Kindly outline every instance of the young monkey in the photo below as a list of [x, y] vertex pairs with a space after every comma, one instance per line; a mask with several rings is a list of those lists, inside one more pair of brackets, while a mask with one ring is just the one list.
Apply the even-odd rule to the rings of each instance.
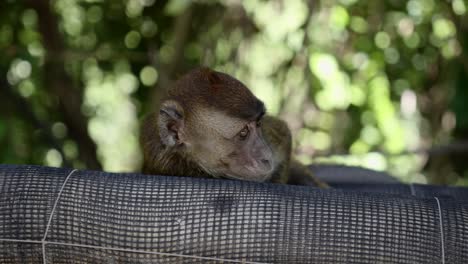
[[327, 184], [318, 179], [303, 165], [291, 159], [291, 133], [285, 122], [265, 114], [265, 108], [263, 102], [256, 98], [248, 88], [238, 80], [226, 74], [213, 71], [207, 68], [199, 68], [191, 71], [177, 81], [161, 104], [159, 112], [151, 114], [144, 119], [140, 139], [144, 156], [144, 160], [142, 172], [146, 174], [171, 175], [201, 177], [225, 178], [251, 181], [311, 185], [327, 188]]

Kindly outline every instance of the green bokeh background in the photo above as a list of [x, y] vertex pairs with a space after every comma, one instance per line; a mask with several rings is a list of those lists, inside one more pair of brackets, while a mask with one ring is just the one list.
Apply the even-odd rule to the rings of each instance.
[[468, 185], [468, 40], [467, 0], [437, 0], [318, 0], [314, 1], [296, 0], [202, 0], [198, 1], [178, 0], [85, 0], [23, 1], [3, 0], [0, 7], [0, 163], [29, 164], [123, 171], [138, 171], [141, 161], [138, 139], [139, 121], [143, 115], [156, 107], [159, 99], [177, 78], [192, 68], [203, 65], [234, 75], [245, 83], [267, 106], [268, 112], [286, 120], [293, 132], [296, 156], [303, 162], [337, 162], [387, 171], [406, 182]]

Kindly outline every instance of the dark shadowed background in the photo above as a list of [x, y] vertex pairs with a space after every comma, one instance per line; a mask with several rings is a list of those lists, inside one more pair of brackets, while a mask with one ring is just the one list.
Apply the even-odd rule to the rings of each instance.
[[388, 171], [406, 182], [468, 185], [468, 21], [466, 0], [318, 0], [314, 1], [298, 0], [199, 0], [114, 0], [31, 0], [27, 1], [1, 0], [0, 8], [0, 163], [29, 164], [123, 171], [137, 171], [141, 161], [138, 143], [138, 128], [141, 117], [156, 106], [159, 98], [175, 79], [194, 67], [203, 65], [234, 75], [249, 87], [266, 103], [269, 113], [280, 116], [288, 122], [295, 139], [295, 153], [303, 163], [331, 161]]

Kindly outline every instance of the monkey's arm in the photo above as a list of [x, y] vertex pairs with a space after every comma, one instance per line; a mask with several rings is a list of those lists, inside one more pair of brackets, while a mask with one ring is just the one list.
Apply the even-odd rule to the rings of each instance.
[[262, 132], [273, 150], [278, 167], [273, 176], [271, 181], [277, 183], [294, 184], [298, 185], [315, 186], [322, 188], [329, 188], [329, 185], [319, 179], [305, 166], [291, 157], [292, 147], [292, 138], [290, 130], [285, 122], [277, 118], [270, 116], [265, 116], [262, 121]]
[[290, 163], [288, 183], [289, 184], [297, 185], [316, 186], [320, 188], [330, 188], [330, 186], [315, 176], [313, 172], [308, 168], [304, 165], [297, 161], [293, 159], [292, 159]]
[[290, 130], [285, 122], [277, 118], [271, 116], [265, 115], [262, 120], [262, 131], [265, 138], [272, 150], [274, 154], [274, 158], [277, 168], [273, 174], [271, 182], [287, 184], [288, 180], [290, 160], [292, 148], [292, 138]]

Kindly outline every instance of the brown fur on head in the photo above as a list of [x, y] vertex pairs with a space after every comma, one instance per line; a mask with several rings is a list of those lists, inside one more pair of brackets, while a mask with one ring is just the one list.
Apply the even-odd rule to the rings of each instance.
[[215, 109], [226, 113], [227, 115], [244, 119], [254, 120], [259, 113], [265, 113], [265, 108], [263, 102], [256, 98], [248, 88], [242, 83], [236, 79], [226, 74], [219, 72], [215, 72], [208, 68], [199, 68], [190, 72], [177, 81], [173, 89], [169, 90], [167, 99], [179, 102], [189, 116], [192, 111], [201, 108]]
[[142, 144], [144, 152], [144, 172], [153, 174], [225, 177], [239, 179], [258, 181], [264, 181], [270, 179], [275, 167], [274, 156], [271, 149], [264, 139], [259, 122], [265, 112], [265, 108], [262, 102], [254, 96], [246, 86], [231, 76], [205, 68], [201, 68], [190, 72], [177, 81], [162, 103], [158, 113], [149, 117], [145, 122], [142, 132]]

